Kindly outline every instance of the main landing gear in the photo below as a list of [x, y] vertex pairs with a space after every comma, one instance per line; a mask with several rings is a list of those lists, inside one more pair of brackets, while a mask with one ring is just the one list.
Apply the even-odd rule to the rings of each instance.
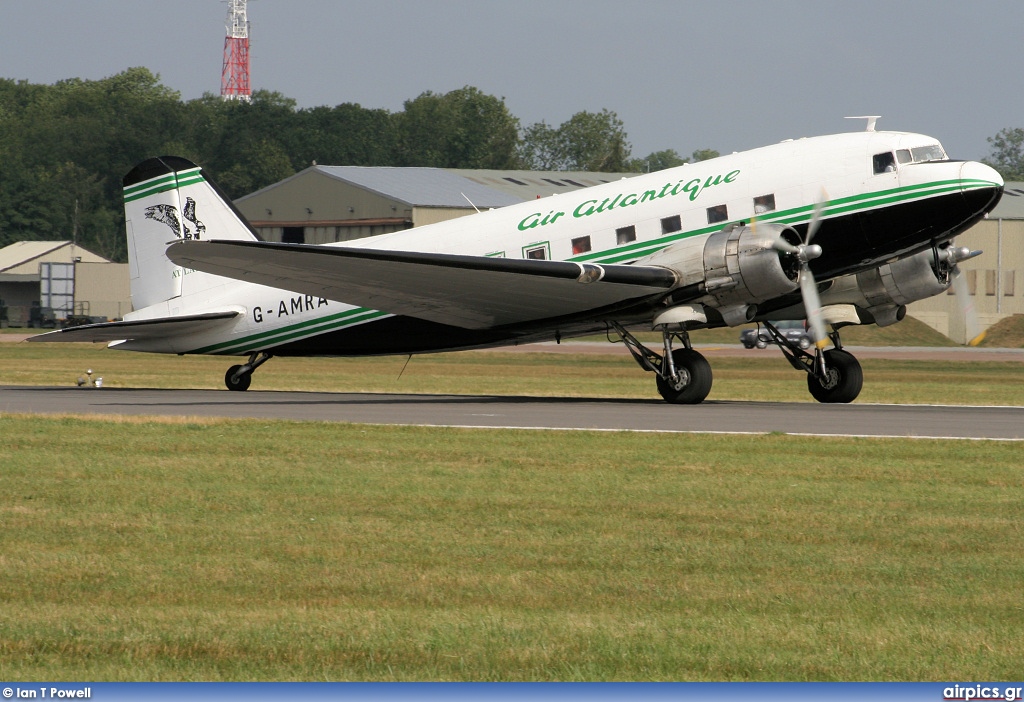
[[[663, 353], [659, 354], [645, 346], [617, 322], [611, 326], [620, 336], [633, 357], [642, 368], [655, 374], [658, 391], [667, 402], [675, 404], [700, 404], [711, 391], [713, 377], [711, 368], [705, 357], [692, 348], [688, 331], [662, 329]], [[809, 393], [818, 401], [824, 403], [849, 403], [856, 399], [863, 387], [863, 373], [860, 364], [852, 354], [843, 350], [838, 331], [834, 330], [827, 335], [836, 348], [827, 350], [816, 347], [806, 350], [790, 341], [768, 322], [763, 322], [769, 341], [777, 345], [793, 367], [806, 373]], [[683, 348], [673, 348], [676, 342], [682, 343]]]
[[[655, 373], [657, 387], [661, 395], [667, 402], [675, 404], [698, 404], [706, 398], [711, 390], [713, 377], [710, 365], [704, 356], [692, 348], [687, 330], [671, 331], [666, 329], [662, 331], [664, 352], [660, 355], [646, 347], [617, 322], [611, 325], [620, 336], [633, 357], [642, 368]], [[672, 349], [676, 341], [683, 343], [683, 348]]]
[[250, 385], [253, 371], [261, 365], [272, 358], [272, 355], [266, 352], [258, 352], [250, 355], [248, 362], [242, 365], [234, 365], [229, 368], [225, 376], [225, 384], [228, 389], [234, 391], [244, 391], [248, 389]]
[[850, 353], [842, 349], [842, 343], [838, 332], [834, 328], [828, 335], [835, 348], [824, 351], [820, 348], [813, 348], [813, 354], [790, 341], [769, 322], [762, 322], [770, 341], [778, 346], [792, 366], [807, 373], [807, 382], [809, 393], [820, 403], [849, 403], [856, 399], [863, 387], [863, 371], [857, 359]]

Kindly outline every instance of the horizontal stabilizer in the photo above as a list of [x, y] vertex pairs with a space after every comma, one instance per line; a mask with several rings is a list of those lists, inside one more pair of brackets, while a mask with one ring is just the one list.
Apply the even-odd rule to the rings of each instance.
[[483, 329], [585, 313], [626, 302], [661, 295], [677, 284], [676, 275], [665, 267], [614, 265], [382, 250], [363, 248], [214, 240], [210, 241], [177, 241], [168, 248], [168, 257], [178, 265], [218, 275], [397, 314], [472, 329]]
[[105, 342], [127, 340], [161, 339], [178, 334], [183, 335], [201, 331], [219, 326], [241, 314], [239, 310], [226, 311], [193, 315], [142, 320], [122, 321], [75, 326], [29, 337], [26, 341], [39, 342]]

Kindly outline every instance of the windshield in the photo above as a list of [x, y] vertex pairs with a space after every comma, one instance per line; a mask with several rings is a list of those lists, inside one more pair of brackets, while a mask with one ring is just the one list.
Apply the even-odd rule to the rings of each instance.
[[911, 151], [913, 162], [922, 162], [940, 160], [946, 160], [947, 156], [942, 148], [939, 144], [925, 146], [912, 148]]

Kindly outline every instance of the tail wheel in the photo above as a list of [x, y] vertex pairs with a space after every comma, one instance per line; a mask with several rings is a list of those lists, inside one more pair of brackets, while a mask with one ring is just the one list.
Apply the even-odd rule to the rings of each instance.
[[691, 349], [682, 348], [673, 351], [672, 357], [677, 373], [676, 380], [666, 380], [659, 375], [656, 380], [659, 393], [667, 402], [675, 404], [699, 404], [709, 395], [712, 386], [713, 374], [709, 363], [701, 354]]
[[225, 377], [225, 384], [228, 389], [234, 391], [244, 391], [248, 389], [251, 383], [252, 376], [251, 372], [244, 373], [236, 377], [236, 373], [243, 367], [240, 365], [234, 365], [227, 370]]
[[824, 352], [825, 365], [827, 369], [824, 380], [809, 373], [807, 377], [808, 389], [811, 395], [818, 401], [822, 403], [849, 403], [856, 399], [863, 387], [863, 371], [857, 359], [850, 353], [835, 348]]

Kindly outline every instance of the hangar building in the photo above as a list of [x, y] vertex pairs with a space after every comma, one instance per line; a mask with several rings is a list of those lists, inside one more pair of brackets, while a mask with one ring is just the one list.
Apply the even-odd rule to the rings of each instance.
[[[1007, 182], [1000, 202], [987, 218], [956, 238], [957, 245], [983, 251], [983, 254], [960, 264], [982, 329], [986, 329], [1003, 319], [1012, 315], [1024, 314], [1024, 182]], [[909, 304], [908, 313], [960, 344], [968, 341], [962, 308], [950, 289], [948, 293]]]
[[114, 263], [70, 241], [21, 241], [0, 249], [0, 324], [7, 326], [29, 326], [34, 309], [51, 308], [59, 321], [74, 313], [108, 319], [117, 318], [131, 310], [128, 280], [128, 265]]
[[458, 169], [336, 166], [314, 165], [284, 180], [238, 199], [234, 203], [266, 241], [315, 244], [344, 241], [392, 232], [472, 214], [476, 208], [481, 210], [504, 206], [638, 175], [633, 173], [550, 172]]

